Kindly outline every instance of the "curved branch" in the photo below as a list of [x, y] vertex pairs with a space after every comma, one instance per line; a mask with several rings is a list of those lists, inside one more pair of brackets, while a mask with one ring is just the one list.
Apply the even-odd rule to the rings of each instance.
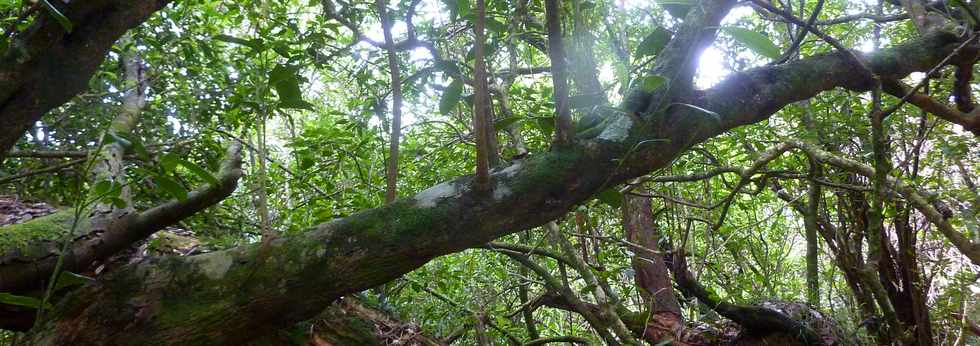
[[[235, 190], [241, 171], [240, 145], [232, 144], [217, 176], [220, 183], [199, 188], [191, 192], [186, 199], [170, 201], [140, 213], [129, 213], [98, 230], [84, 229], [74, 236], [73, 242], [65, 256], [63, 270], [70, 271], [83, 270], [96, 261], [104, 259], [159, 230], [176, 223], [212, 205], [216, 204], [228, 196]], [[58, 258], [57, 239], [39, 239], [27, 245], [18, 247], [19, 251], [5, 252], [0, 259], [0, 292], [21, 292], [35, 287], [49, 276], [54, 268]], [[57, 226], [57, 222], [50, 221], [65, 217], [59, 213], [45, 218], [38, 218], [48, 225]], [[61, 235], [58, 229], [51, 229], [51, 235]]]
[[546, 337], [535, 339], [523, 344], [525, 346], [532, 346], [543, 345], [551, 343], [573, 343], [578, 344], [589, 345], [593, 344], [589, 340], [585, 338], [573, 336], [556, 336], [554, 337]]
[[796, 338], [805, 345], [824, 345], [823, 340], [809, 327], [778, 311], [760, 306], [737, 305], [722, 301], [718, 296], [704, 287], [695, 279], [688, 269], [683, 251], [677, 251], [672, 262], [675, 281], [685, 295], [696, 297], [699, 301], [717, 312], [721, 315], [737, 323], [752, 333], [769, 334], [773, 332], [780, 332]]

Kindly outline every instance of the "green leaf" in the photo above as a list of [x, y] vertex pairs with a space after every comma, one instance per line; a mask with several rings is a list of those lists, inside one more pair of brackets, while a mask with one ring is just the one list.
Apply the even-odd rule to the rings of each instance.
[[302, 170], [308, 169], [313, 166], [314, 166], [315, 162], [313, 158], [309, 156], [304, 156], [298, 161], [300, 161], [299, 166]]
[[650, 75], [645, 77], [640, 80], [640, 86], [644, 92], [650, 93], [662, 87], [667, 81], [665, 77], [657, 75]]
[[260, 51], [264, 50], [264, 41], [261, 39], [253, 39], [249, 40], [223, 34], [213, 36], [213, 39], [220, 41], [242, 45], [251, 48], [256, 51]]
[[142, 142], [138, 137], [132, 136], [127, 136], [132, 144], [132, 148], [139, 158], [145, 161], [150, 161], [149, 153]]
[[645, 37], [638, 46], [634, 54], [635, 58], [641, 58], [647, 56], [657, 55], [666, 45], [670, 41], [672, 34], [662, 27], [658, 26], [654, 31]]
[[679, 19], [683, 19], [694, 5], [696, 4], [696, 0], [657, 0], [657, 3], [670, 13], [674, 17]]
[[125, 148], [133, 147], [130, 140], [124, 136], [112, 131], [109, 131], [105, 134], [107, 135], [104, 139], [104, 145], [106, 145], [114, 143], [118, 143]]
[[165, 172], [173, 172], [176, 168], [179, 163], [180, 158], [176, 154], [172, 153], [166, 153], [160, 157], [160, 164]]
[[274, 46], [273, 45], [273, 50], [281, 56], [287, 59], [291, 57], [290, 51], [288, 45], [284, 43], [279, 43]]
[[439, 108], [441, 114], [448, 115], [452, 112], [460, 100], [463, 88], [462, 84], [458, 79], [454, 79], [443, 93], [440, 103]]
[[127, 202], [124, 200], [118, 197], [111, 197], [104, 200], [104, 201], [109, 203], [113, 205], [115, 208], [119, 209], [123, 209], [127, 207]]
[[197, 176], [206, 182], [212, 185], [218, 185], [219, 183], [218, 179], [210, 172], [195, 164], [185, 159], [179, 158], [177, 162], [182, 166], [189, 170], [193, 174]]
[[555, 120], [554, 116], [549, 117], [535, 117], [537, 127], [540, 129], [545, 136], [551, 136], [555, 129]]
[[494, 17], [488, 17], [486, 21], [486, 27], [489, 31], [494, 32], [499, 34], [503, 34], [508, 32], [508, 26]]
[[102, 180], [95, 184], [92, 190], [93, 195], [97, 196], [101, 196], [106, 194], [112, 187], [113, 183], [108, 180]]
[[279, 64], [269, 73], [269, 83], [276, 91], [280, 100], [279, 104], [280, 108], [288, 108], [313, 110], [313, 105], [307, 102], [302, 99], [302, 93], [299, 84], [298, 69], [290, 66]]
[[62, 27], [66, 32], [71, 33], [73, 29], [73, 25], [71, 21], [52, 4], [47, 0], [42, 0], [49, 13]]
[[611, 188], [606, 190], [599, 193], [597, 197], [599, 201], [608, 205], [614, 208], [619, 208], [622, 204], [624, 195], [615, 188]]
[[113, 141], [122, 144], [127, 150], [131, 150], [136, 153], [139, 158], [145, 161], [150, 161], [149, 153], [142, 142], [138, 137], [129, 134], [119, 133], [110, 130], [107, 134]]
[[[41, 306], [41, 300], [32, 297], [26, 296], [15, 295], [10, 293], [0, 292], [0, 303], [9, 305], [22, 306], [37, 309]], [[49, 303], [45, 306], [48, 310], [52, 307]]]
[[457, 0], [456, 2], [457, 8], [456, 6], [456, 11], [460, 17], [465, 18], [471, 15], [471, 11], [470, 0]]
[[518, 116], [512, 116], [495, 121], [494, 126], [495, 130], [498, 131], [505, 129], [521, 120], [522, 118]]
[[93, 281], [95, 279], [85, 276], [66, 271], [64, 271], [59, 274], [54, 290], [57, 291], [63, 288], [83, 285]]
[[758, 54], [775, 60], [781, 56], [781, 49], [774, 44], [768, 37], [758, 32], [743, 28], [737, 27], [723, 27], [723, 30], [729, 34], [736, 40], [751, 50]]
[[606, 95], [601, 92], [594, 93], [574, 95], [569, 98], [569, 107], [572, 109], [576, 109], [592, 107], [598, 105], [604, 104], [606, 101]]
[[157, 186], [173, 197], [179, 200], [183, 200], [187, 198], [188, 192], [184, 187], [170, 177], [163, 175], [157, 175], [152, 178]]

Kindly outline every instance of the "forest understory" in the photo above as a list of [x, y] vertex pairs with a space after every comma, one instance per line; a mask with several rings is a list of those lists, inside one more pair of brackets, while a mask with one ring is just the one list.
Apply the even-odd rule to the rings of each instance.
[[691, 345], [980, 345], [980, 89], [974, 79], [980, 59], [980, 0], [317, 0], [159, 0], [15, 1], [0, 1], [0, 262], [0, 346], [37, 345]]

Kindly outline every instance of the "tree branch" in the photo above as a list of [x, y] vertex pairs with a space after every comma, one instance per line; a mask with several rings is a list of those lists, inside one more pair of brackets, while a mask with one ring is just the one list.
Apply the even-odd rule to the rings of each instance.
[[122, 34], [146, 20], [150, 15], [168, 4], [170, 0], [92, 0], [88, 1], [73, 1], [64, 5], [63, 13], [72, 22], [74, 27], [71, 33], [67, 33], [52, 15], [46, 12], [38, 16], [29, 28], [13, 37], [11, 45], [22, 49], [10, 49], [6, 55], [0, 57], [0, 118], [5, 125], [0, 132], [0, 163], [4, 158], [6, 153], [35, 122], [49, 110], [61, 105], [88, 86], [89, 79], [103, 61], [111, 47]]
[[[191, 192], [185, 200], [174, 200], [139, 213], [129, 213], [98, 230], [84, 229], [73, 235], [73, 243], [65, 255], [63, 271], [80, 271], [96, 261], [104, 259], [134, 243], [165, 227], [172, 225], [224, 199], [234, 191], [241, 173], [240, 145], [232, 144], [217, 176], [219, 183], [215, 185], [208, 185]], [[49, 276], [57, 260], [60, 243], [57, 238], [40, 239], [35, 237], [31, 243], [0, 251], [0, 292], [20, 292], [34, 288]], [[49, 225], [56, 225], [60, 214], [54, 214], [34, 221], [43, 220]], [[18, 232], [22, 229], [28, 231], [23, 225], [6, 226], [5, 232]], [[57, 229], [50, 229], [50, 236], [56, 237], [63, 234]]]

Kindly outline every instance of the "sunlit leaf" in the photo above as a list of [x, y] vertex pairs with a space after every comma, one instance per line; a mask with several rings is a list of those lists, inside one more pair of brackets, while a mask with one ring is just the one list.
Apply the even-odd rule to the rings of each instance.
[[[20, 306], [32, 308], [37, 309], [41, 306], [41, 300], [33, 297], [10, 294], [11, 293], [0, 292], [0, 303], [10, 305]], [[45, 306], [48, 310], [52, 307], [49, 303]]]
[[732, 36], [736, 40], [757, 54], [773, 59], [779, 58], [781, 54], [781, 50], [766, 36], [758, 32], [743, 28], [737, 27], [723, 27], [723, 30]]
[[297, 68], [279, 64], [269, 73], [269, 83], [276, 91], [280, 100], [279, 105], [280, 108], [288, 108], [313, 110], [315, 106], [303, 100], [302, 96], [302, 92], [300, 88]]
[[69, 19], [48, 0], [41, 0], [47, 9], [49, 14], [54, 18], [65, 31], [70, 33], [73, 29], [73, 25], [70, 19]]
[[463, 88], [462, 84], [458, 79], [454, 79], [443, 93], [439, 107], [440, 113], [448, 115], [453, 111], [460, 100]]
[[185, 159], [179, 158], [177, 161], [177, 163], [189, 170], [193, 174], [197, 176], [206, 182], [212, 185], [218, 185], [219, 183], [218, 179], [210, 172], [191, 162]]
[[179, 200], [185, 200], [188, 195], [188, 191], [181, 185], [170, 177], [163, 175], [156, 175], [152, 178], [158, 187], [171, 196]]
[[251, 48], [256, 51], [264, 50], [264, 41], [261, 39], [244, 39], [235, 37], [229, 35], [221, 34], [213, 37], [213, 39], [220, 41], [242, 45]]
[[676, 18], [683, 19], [694, 5], [696, 4], [696, 0], [657, 0], [657, 3], [669, 12], [669, 13]]
[[641, 58], [647, 56], [657, 55], [666, 45], [670, 41], [672, 34], [662, 27], [658, 26], [654, 31], [649, 34], [640, 42], [634, 54], [635, 58]]
[[173, 153], [166, 153], [160, 157], [160, 164], [165, 172], [173, 172], [179, 164], [180, 157]]
[[624, 195], [615, 188], [611, 188], [598, 193], [597, 199], [601, 202], [615, 208], [619, 208], [622, 204], [623, 199]]
[[648, 93], [655, 91], [662, 87], [667, 81], [665, 77], [657, 75], [651, 75], [643, 77], [640, 81], [640, 86], [642, 90]]
[[89, 277], [74, 273], [66, 271], [62, 271], [59, 275], [55, 287], [55, 292], [63, 288], [83, 285], [94, 281], [94, 279]]
[[495, 130], [498, 131], [505, 129], [521, 120], [521, 117], [517, 116], [512, 116], [504, 119], [496, 120], [494, 123]]

